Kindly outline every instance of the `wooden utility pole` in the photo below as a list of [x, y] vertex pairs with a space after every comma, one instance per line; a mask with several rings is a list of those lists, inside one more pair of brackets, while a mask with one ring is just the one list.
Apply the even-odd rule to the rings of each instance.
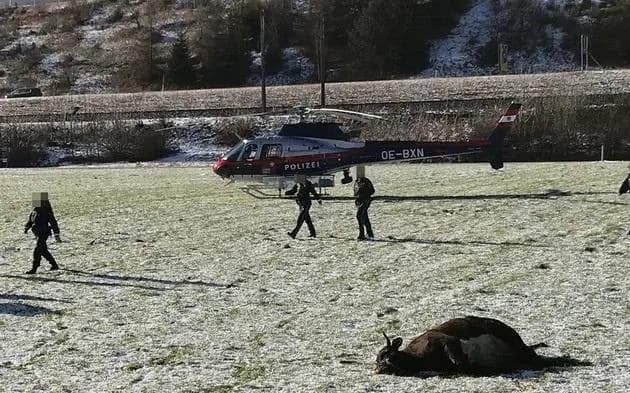
[[266, 99], [266, 81], [265, 58], [266, 54], [265, 45], [265, 4], [264, 1], [261, 5], [260, 20], [260, 46], [261, 68], [261, 99], [262, 111], [266, 112], [267, 108]]
[[322, 13], [320, 25], [319, 40], [319, 67], [320, 89], [320, 103], [323, 108], [326, 104], [326, 94], [325, 90], [326, 74], [325, 51], [325, 17], [323, 13]]
[[500, 74], [504, 74], [508, 72], [507, 54], [508, 48], [507, 44], [502, 43], [498, 43], [498, 64], [499, 72]]
[[582, 34], [580, 38], [581, 60], [581, 71], [588, 71], [589, 63], [589, 39], [588, 35], [586, 35]]

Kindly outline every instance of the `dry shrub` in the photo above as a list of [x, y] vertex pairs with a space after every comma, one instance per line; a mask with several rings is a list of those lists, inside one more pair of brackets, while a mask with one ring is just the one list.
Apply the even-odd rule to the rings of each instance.
[[596, 159], [600, 157], [600, 148], [603, 144], [607, 150], [606, 159], [626, 159], [630, 149], [630, 113], [630, 97], [622, 96], [604, 97], [564, 96], [538, 99], [528, 102], [517, 126], [508, 137], [514, 148], [513, 156], [517, 159], [530, 160], [573, 160]]
[[360, 126], [362, 139], [369, 140], [399, 140], [422, 141], [441, 141], [479, 139], [487, 137], [491, 128], [487, 125], [492, 123], [492, 119], [489, 123], [486, 118], [486, 113], [478, 108], [473, 110], [463, 106], [456, 106], [446, 103], [437, 104], [418, 104], [410, 108], [398, 110], [392, 115], [387, 115], [385, 120], [372, 122]]
[[171, 151], [171, 144], [172, 140], [171, 133], [166, 130], [162, 130], [162, 125], [146, 125], [141, 122], [131, 125], [118, 121], [107, 122], [101, 129], [98, 138], [98, 144], [108, 158], [115, 161], [119, 160], [148, 161], [163, 157]]
[[[508, 159], [522, 161], [590, 160], [599, 158], [601, 145], [605, 146], [605, 159], [627, 159], [630, 155], [630, 96], [620, 95], [600, 97], [568, 95], [525, 100], [518, 120], [506, 138], [506, 143], [511, 150]], [[397, 140], [428, 141], [486, 139], [507, 107], [509, 102], [497, 101], [488, 102], [474, 102], [457, 106], [447, 103], [437, 103], [429, 106], [421, 104], [401, 114], [388, 116], [386, 121], [374, 122], [363, 127], [362, 140]]]
[[235, 118], [223, 119], [215, 124], [212, 128], [213, 133], [214, 131], [215, 143], [220, 145], [231, 146], [236, 144], [243, 139], [248, 139], [254, 136], [259, 129], [259, 128], [254, 119], [245, 117], [237, 117]]
[[0, 150], [2, 158], [6, 158], [8, 167], [26, 167], [35, 166], [46, 157], [45, 146], [45, 135], [40, 131], [30, 127], [26, 126], [10, 124], [5, 124], [0, 129]]

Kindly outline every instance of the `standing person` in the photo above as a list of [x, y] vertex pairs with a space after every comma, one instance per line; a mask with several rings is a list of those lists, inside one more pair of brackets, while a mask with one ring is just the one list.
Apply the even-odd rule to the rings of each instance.
[[296, 227], [291, 231], [287, 233], [291, 238], [295, 238], [303, 223], [306, 222], [310, 233], [309, 237], [316, 238], [316, 232], [310, 216], [310, 209], [312, 204], [311, 195], [318, 200], [318, 203], [321, 204], [321, 196], [317, 193], [313, 184], [305, 178], [297, 180], [299, 182], [295, 184], [293, 188], [285, 192], [285, 195], [296, 195], [296, 203], [298, 204], [300, 212], [297, 221]]
[[24, 233], [26, 234], [30, 228], [37, 239], [33, 255], [32, 268], [25, 274], [35, 274], [43, 256], [51, 265], [51, 270], [58, 270], [59, 267], [54, 258], [48, 250], [47, 244], [47, 240], [51, 233], [51, 228], [57, 242], [61, 242], [60, 235], [60, 231], [50, 203], [48, 199], [48, 193], [33, 193], [32, 205], [33, 209], [25, 226]]
[[630, 192], [630, 173], [622, 183], [619, 190], [619, 195]]
[[[619, 190], [619, 195], [621, 195], [625, 193], [629, 193], [630, 191], [630, 174], [628, 174], [628, 175], [624, 181], [622, 183]], [[630, 229], [627, 234], [630, 235]]]
[[[356, 216], [359, 227], [359, 234], [357, 238], [359, 240], [373, 240], [374, 236], [368, 214], [368, 210], [372, 200], [372, 195], [374, 194], [375, 190], [371, 181], [367, 177], [361, 176], [363, 177], [357, 177], [354, 187], [355, 204], [357, 208]], [[366, 235], [367, 232], [367, 239]]]

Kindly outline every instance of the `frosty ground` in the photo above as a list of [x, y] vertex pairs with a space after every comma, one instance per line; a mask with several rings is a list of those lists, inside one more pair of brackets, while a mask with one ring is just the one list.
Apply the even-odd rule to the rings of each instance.
[[[321, 206], [315, 205], [312, 212], [320, 237], [315, 240], [291, 240], [285, 235], [294, 223], [296, 209], [294, 201], [248, 195], [235, 186], [226, 186], [205, 167], [70, 168], [2, 170], [0, 176], [2, 227], [0, 231], [0, 391], [127, 391], [157, 392], [300, 391], [451, 391], [623, 392], [630, 384], [630, 284], [627, 272], [630, 238], [630, 199], [615, 193], [627, 170], [627, 163], [605, 163], [508, 164], [503, 172], [493, 173], [486, 164], [436, 164], [369, 167], [379, 198], [371, 209], [377, 242], [357, 242], [350, 185], [335, 188]], [[446, 319], [469, 314], [496, 317], [516, 328], [527, 343], [545, 342], [552, 347], [541, 352], [548, 355], [565, 354], [593, 365], [540, 373], [522, 373], [509, 376], [404, 378], [372, 374], [375, 355], [384, 343], [381, 331], [407, 339]], [[65, 271], [49, 272], [46, 263], [35, 278], [21, 274], [29, 268], [32, 237], [21, 232], [30, 207], [31, 191], [49, 191], [66, 242], [50, 246]]]

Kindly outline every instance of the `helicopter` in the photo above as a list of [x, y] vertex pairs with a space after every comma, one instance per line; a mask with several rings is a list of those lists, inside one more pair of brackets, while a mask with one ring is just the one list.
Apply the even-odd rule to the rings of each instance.
[[515, 121], [522, 104], [512, 102], [486, 140], [466, 140], [442, 142], [416, 141], [354, 141], [351, 134], [343, 131], [340, 123], [319, 121], [315, 122], [304, 122], [305, 115], [316, 114], [332, 114], [362, 121], [380, 120], [382, 116], [346, 110], [327, 108], [300, 108], [300, 122], [284, 124], [277, 135], [258, 137], [240, 142], [211, 165], [213, 172], [222, 178], [231, 182], [240, 181], [252, 183], [261, 183], [269, 187], [275, 187], [280, 191], [295, 184], [299, 178], [306, 178], [320, 188], [334, 187], [334, 173], [342, 172], [341, 184], [347, 184], [353, 181], [350, 171], [352, 167], [356, 168], [355, 177], [365, 177], [365, 166], [377, 164], [415, 161], [482, 153], [488, 153], [491, 167], [496, 170], [503, 168], [503, 145], [505, 136]]

